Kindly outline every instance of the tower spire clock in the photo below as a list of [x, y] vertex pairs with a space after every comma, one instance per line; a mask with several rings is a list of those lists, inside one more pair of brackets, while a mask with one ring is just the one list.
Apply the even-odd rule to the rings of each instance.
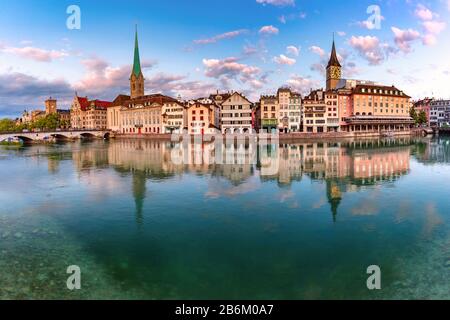
[[341, 79], [342, 75], [342, 67], [340, 63], [337, 55], [334, 37], [334, 32], [333, 35], [333, 41], [331, 55], [326, 70], [326, 88], [327, 90], [331, 90], [336, 89]]
[[145, 80], [142, 71], [141, 67], [139, 50], [138, 35], [137, 24], [136, 26], [135, 39], [134, 58], [132, 72], [130, 78], [130, 95], [132, 99], [144, 96], [144, 84]]

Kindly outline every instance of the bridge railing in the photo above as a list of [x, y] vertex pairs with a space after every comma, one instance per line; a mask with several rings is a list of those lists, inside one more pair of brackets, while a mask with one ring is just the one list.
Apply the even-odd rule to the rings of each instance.
[[82, 132], [110, 132], [111, 130], [104, 129], [104, 130], [84, 129], [85, 130], [79, 129], [63, 129], [59, 130], [52, 130], [32, 131], [0, 131], [0, 135], [5, 135], [26, 134], [40, 134], [51, 133], [70, 132], [75, 132], [73, 133]]

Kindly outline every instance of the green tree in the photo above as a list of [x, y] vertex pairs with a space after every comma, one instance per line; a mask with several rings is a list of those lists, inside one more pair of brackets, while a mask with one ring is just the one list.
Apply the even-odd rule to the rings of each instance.
[[6, 119], [0, 119], [0, 132], [11, 132], [16, 131], [16, 124], [14, 120], [4, 118]]
[[410, 111], [410, 115], [411, 117], [415, 122], [415, 124], [418, 124], [418, 115], [416, 110], [415, 107], [412, 107]]
[[36, 120], [31, 124], [31, 128], [33, 129], [50, 130], [55, 130], [55, 129], [60, 127], [60, 116], [57, 114], [50, 114]]
[[427, 124], [428, 122], [427, 116], [425, 111], [423, 110], [421, 110], [418, 116], [418, 123], [421, 124]]

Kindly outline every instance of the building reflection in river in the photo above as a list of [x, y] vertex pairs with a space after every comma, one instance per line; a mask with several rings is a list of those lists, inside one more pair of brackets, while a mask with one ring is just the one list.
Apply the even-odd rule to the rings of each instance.
[[[339, 205], [345, 193], [355, 191], [366, 185], [372, 185], [386, 181], [394, 181], [409, 172], [412, 143], [410, 138], [392, 140], [382, 140], [298, 143], [288, 144], [269, 144], [262, 149], [252, 144], [241, 142], [217, 148], [213, 143], [177, 143], [153, 140], [122, 140], [114, 141], [100, 147], [87, 146], [74, 153], [73, 160], [76, 167], [79, 171], [87, 170], [92, 167], [112, 167], [122, 174], [132, 176], [132, 188], [135, 199], [137, 220], [142, 222], [147, 180], [168, 179], [186, 174], [203, 175], [223, 178], [230, 182], [229, 188], [237, 188], [252, 178], [259, 178], [262, 183], [274, 181], [282, 188], [289, 188], [292, 184], [305, 178], [326, 183], [326, 195], [334, 217], [338, 214]], [[234, 164], [217, 164], [214, 160], [219, 152], [225, 157], [232, 159]], [[184, 161], [173, 161], [174, 155], [181, 157]], [[211, 192], [220, 196], [220, 188]], [[257, 159], [255, 164], [251, 160], [255, 155]], [[224, 195], [234, 193], [222, 190]]]

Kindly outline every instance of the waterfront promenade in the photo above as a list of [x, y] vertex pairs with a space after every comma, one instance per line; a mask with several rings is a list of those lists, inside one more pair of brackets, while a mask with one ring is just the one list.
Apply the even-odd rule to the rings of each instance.
[[107, 130], [62, 130], [58, 131], [53, 131], [27, 132], [0, 133], [0, 142], [13, 140], [18, 139], [23, 141], [27, 143], [40, 142], [60, 140], [73, 140], [94, 138], [107, 139], [111, 136], [111, 132]]
[[[107, 139], [111, 138], [122, 139], [143, 139], [166, 140], [172, 140], [172, 134], [120, 134], [112, 132], [109, 130], [62, 130], [60, 131], [24, 132], [6, 133], [0, 133], [0, 142], [15, 140], [19, 139], [26, 143], [33, 143], [59, 141], [68, 141], [82, 139]], [[285, 141], [318, 140], [337, 139], [368, 138], [387, 137], [393, 136], [397, 137], [404, 136], [423, 136], [438, 133], [450, 133], [450, 128], [442, 128], [438, 129], [428, 128], [414, 128], [408, 131], [386, 132], [335, 132], [313, 133], [296, 132], [292, 133], [281, 133], [276, 137], [280, 140]], [[233, 137], [246, 139], [250, 134], [236, 135]], [[209, 140], [216, 135], [204, 134], [204, 140]], [[267, 134], [267, 138], [271, 138], [271, 134]]]

